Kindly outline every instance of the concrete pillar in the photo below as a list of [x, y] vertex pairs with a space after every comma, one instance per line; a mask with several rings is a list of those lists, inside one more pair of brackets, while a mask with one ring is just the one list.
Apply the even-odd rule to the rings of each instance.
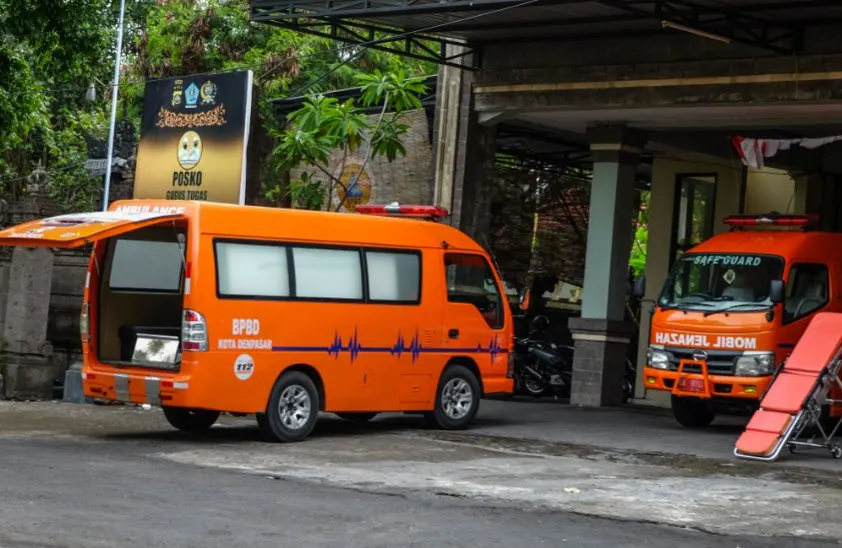
[[19, 399], [52, 399], [52, 390], [55, 373], [50, 362], [51, 346], [47, 340], [47, 329], [49, 313], [53, 267], [53, 254], [49, 248], [14, 248], [8, 276], [8, 293], [3, 330], [3, 354], [2, 373], [5, 397]]
[[645, 137], [636, 131], [621, 127], [598, 127], [589, 130], [588, 135], [594, 160], [593, 177], [590, 199], [587, 248], [581, 318], [571, 318], [569, 325], [574, 341], [574, 355], [571, 404], [586, 406], [613, 406], [622, 404], [622, 390], [627, 349], [634, 327], [625, 320], [625, 306], [628, 287], [628, 267], [634, 210], [635, 175], [641, 149], [645, 144]]
[[[441, 66], [438, 73], [437, 96], [435, 111], [433, 138], [434, 146], [434, 176], [435, 180], [434, 205], [447, 208], [452, 211], [454, 184], [459, 140], [460, 119], [464, 118], [461, 106], [463, 95], [463, 71], [455, 67]], [[459, 54], [461, 47], [447, 45], [447, 54]]]
[[[438, 92], [434, 125], [435, 175], [434, 204], [450, 209], [450, 224], [462, 230], [484, 245], [490, 220], [490, 198], [489, 183], [493, 180], [496, 142], [496, 126], [480, 124], [478, 113], [474, 111], [472, 87], [474, 79], [474, 73], [451, 67], [441, 67], [439, 71]], [[464, 47], [449, 45], [447, 49], [448, 55], [458, 55], [464, 51]], [[471, 63], [471, 56], [464, 56], [464, 62]]]

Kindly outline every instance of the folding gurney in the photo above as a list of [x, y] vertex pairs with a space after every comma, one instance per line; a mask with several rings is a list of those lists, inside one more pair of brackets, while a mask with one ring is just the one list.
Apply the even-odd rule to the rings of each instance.
[[[736, 443], [734, 454], [740, 458], [770, 461], [776, 460], [785, 446], [793, 453], [799, 447], [816, 447], [829, 449], [834, 458], [842, 458], [842, 447], [833, 441], [842, 420], [837, 420], [834, 427], [828, 431], [821, 423], [822, 409], [825, 404], [842, 403], [828, 397], [835, 386], [842, 388], [839, 376], [842, 365], [842, 313], [819, 313], [814, 317], [790, 356], [776, 374], [747, 427]], [[801, 437], [809, 426], [816, 426], [821, 441], [816, 441], [816, 435], [805, 440]]]

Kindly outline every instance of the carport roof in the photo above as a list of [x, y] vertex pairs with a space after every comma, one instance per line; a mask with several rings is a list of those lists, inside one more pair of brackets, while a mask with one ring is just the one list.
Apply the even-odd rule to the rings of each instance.
[[842, 1], [838, 0], [250, 0], [252, 20], [416, 57], [431, 59], [443, 64], [459, 64], [459, 60], [431, 48], [430, 41], [454, 45], [464, 40], [470, 45], [494, 42], [551, 39], [573, 40], [583, 38], [640, 35], [667, 32], [663, 25], [681, 26], [684, 32], [709, 33], [722, 39], [750, 45], [783, 55], [803, 52], [803, 28], [809, 24], [842, 21]]

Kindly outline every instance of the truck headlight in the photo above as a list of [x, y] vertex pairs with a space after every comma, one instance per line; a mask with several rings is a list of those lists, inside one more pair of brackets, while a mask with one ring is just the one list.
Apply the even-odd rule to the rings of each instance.
[[665, 351], [656, 349], [650, 347], [648, 351], [647, 361], [648, 361], [650, 367], [657, 369], [668, 370], [670, 367], [669, 356]]
[[757, 377], [770, 375], [774, 373], [775, 365], [775, 354], [770, 352], [759, 352], [761, 353], [746, 354], [736, 359], [735, 375], [740, 376]]

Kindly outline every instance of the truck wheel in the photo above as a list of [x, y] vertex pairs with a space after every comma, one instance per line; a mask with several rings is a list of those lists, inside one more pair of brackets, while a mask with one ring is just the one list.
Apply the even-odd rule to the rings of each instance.
[[675, 418], [682, 426], [694, 428], [709, 426], [717, 416], [710, 403], [697, 398], [671, 396], [671, 403], [672, 411]]
[[370, 412], [339, 412], [335, 414], [340, 418], [347, 421], [351, 422], [360, 423], [364, 423], [368, 422], [378, 415], [378, 413]]
[[481, 390], [479, 382], [475, 375], [466, 367], [459, 365], [454, 365], [445, 369], [441, 376], [436, 394], [434, 411], [425, 413], [425, 419], [434, 427], [446, 430], [465, 429], [474, 418], [478, 411], [481, 397]]
[[220, 412], [206, 410], [172, 407], [163, 407], [164, 416], [173, 427], [181, 431], [188, 432], [203, 432], [209, 430], [216, 422], [220, 416]]
[[265, 417], [267, 432], [274, 441], [289, 442], [296, 442], [305, 439], [312, 431], [315, 426], [318, 416], [320, 407], [319, 394], [315, 384], [309, 376], [299, 371], [290, 371], [280, 376], [272, 390], [266, 410]]

